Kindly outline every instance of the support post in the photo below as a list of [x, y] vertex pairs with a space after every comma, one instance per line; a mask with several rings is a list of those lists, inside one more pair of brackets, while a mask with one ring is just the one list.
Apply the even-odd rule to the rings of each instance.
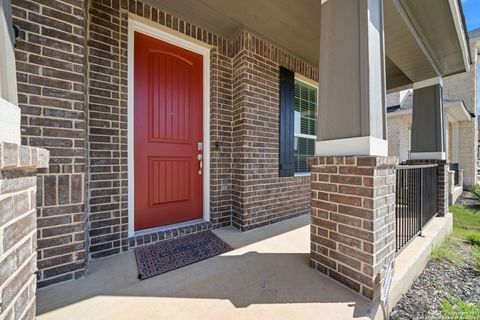
[[365, 155], [388, 156], [388, 147], [386, 138], [385, 81], [385, 63], [383, 25], [383, 0], [362, 0], [356, 1], [340, 0], [326, 1], [322, 6], [321, 23], [319, 78], [319, 105], [318, 110], [316, 154], [321, 156]]
[[399, 160], [395, 157], [374, 157], [346, 156], [344, 157], [316, 157], [312, 163], [312, 211], [311, 234], [311, 253], [310, 258], [311, 266], [363, 295], [372, 300], [379, 295], [383, 278], [382, 269], [388, 260], [395, 255], [395, 167]]
[[449, 199], [448, 194], [449, 190], [448, 181], [449, 162], [446, 155], [446, 133], [443, 108], [443, 89], [441, 79], [438, 79], [438, 83], [430, 86], [414, 89], [413, 103], [411, 141], [412, 141], [411, 158], [408, 162], [410, 164], [438, 164], [437, 175], [438, 173], [438, 216], [444, 216], [448, 211], [448, 205]]
[[383, 278], [383, 270], [388, 260], [395, 254], [395, 166], [398, 162], [397, 158], [389, 157], [386, 136], [385, 91], [385, 63], [383, 23], [383, 0], [329, 0], [322, 4], [319, 72], [320, 76], [316, 158], [312, 159], [312, 185], [311, 266], [370, 299], [378, 298]]

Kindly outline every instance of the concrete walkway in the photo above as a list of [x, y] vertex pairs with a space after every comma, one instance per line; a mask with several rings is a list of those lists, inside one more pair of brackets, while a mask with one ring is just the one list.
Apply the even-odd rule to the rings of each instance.
[[189, 319], [359, 319], [363, 319], [368, 314], [369, 302], [357, 294], [309, 267], [308, 263], [309, 249], [309, 215], [244, 233], [231, 228], [214, 231], [236, 249], [228, 253], [142, 281], [137, 280], [137, 269], [133, 252], [93, 261], [85, 278], [44, 289], [38, 290], [37, 311], [39, 320], [56, 319], [90, 319]]

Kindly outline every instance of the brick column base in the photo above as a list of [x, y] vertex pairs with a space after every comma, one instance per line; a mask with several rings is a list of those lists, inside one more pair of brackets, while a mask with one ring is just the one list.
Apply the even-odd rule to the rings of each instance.
[[311, 183], [312, 193], [311, 251], [310, 260], [311, 266], [372, 300], [379, 295], [383, 276], [383, 268], [387, 259], [395, 254], [395, 167], [398, 161], [397, 157], [373, 157], [347, 156], [343, 157], [318, 157], [311, 159], [312, 171]]
[[438, 216], [445, 216], [449, 209], [449, 178], [448, 174], [449, 170], [449, 162], [446, 160], [424, 160], [416, 159], [414, 160], [408, 160], [406, 164], [415, 165], [438, 164], [438, 168], [437, 172], [438, 176]]
[[44, 168], [48, 166], [49, 156], [48, 150], [19, 145], [12, 143], [0, 142], [0, 319], [35, 319], [35, 306], [37, 258], [37, 213], [36, 208], [37, 176], [37, 168]]

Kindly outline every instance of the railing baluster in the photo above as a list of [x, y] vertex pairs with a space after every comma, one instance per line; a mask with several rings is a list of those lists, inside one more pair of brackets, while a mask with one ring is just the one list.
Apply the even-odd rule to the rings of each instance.
[[398, 166], [396, 170], [396, 184], [395, 207], [396, 213], [395, 217], [396, 221], [396, 248], [397, 252], [406, 246], [416, 235], [421, 234], [423, 227], [437, 214], [438, 204], [437, 184], [438, 180], [438, 165], [419, 165], [417, 166]]

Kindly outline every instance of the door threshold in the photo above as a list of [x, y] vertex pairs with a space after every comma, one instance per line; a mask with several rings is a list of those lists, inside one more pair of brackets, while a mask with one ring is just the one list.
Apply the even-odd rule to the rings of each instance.
[[196, 220], [191, 220], [174, 224], [173, 224], [157, 227], [146, 229], [139, 231], [135, 231], [133, 237], [145, 235], [153, 233], [162, 232], [170, 230], [177, 229], [182, 227], [186, 227], [197, 224], [207, 222], [209, 222], [203, 219], [194, 219]]

